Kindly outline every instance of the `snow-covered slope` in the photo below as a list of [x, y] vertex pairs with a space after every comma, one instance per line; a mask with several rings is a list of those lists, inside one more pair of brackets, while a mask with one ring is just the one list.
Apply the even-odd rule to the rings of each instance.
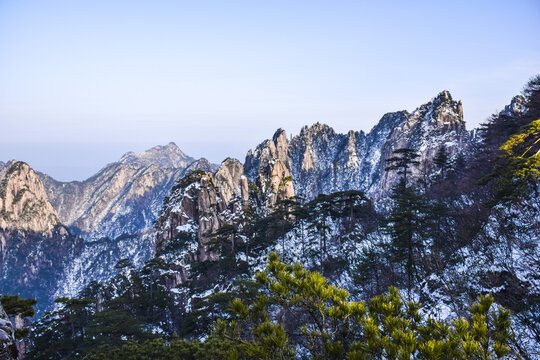
[[95, 175], [81, 183], [77, 181], [66, 183], [56, 181], [48, 176], [41, 174], [47, 193], [63, 224], [70, 226], [73, 230], [82, 234], [86, 240], [94, 240], [104, 237], [115, 238], [124, 234], [137, 234], [152, 226], [162, 205], [162, 201], [177, 180], [184, 174], [186, 169], [190, 170], [200, 168], [211, 171], [212, 165], [205, 159], [196, 160], [184, 154], [173, 142], [165, 146], [157, 146], [138, 155], [131, 152], [126, 154], [117, 162], [107, 165]]

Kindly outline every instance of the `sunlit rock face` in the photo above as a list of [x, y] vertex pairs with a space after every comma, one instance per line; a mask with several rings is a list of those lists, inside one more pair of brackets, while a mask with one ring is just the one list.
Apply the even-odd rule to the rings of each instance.
[[413, 178], [419, 179], [430, 174], [435, 170], [433, 160], [440, 148], [444, 146], [448, 152], [451, 159], [459, 153], [467, 151], [469, 144], [472, 140], [471, 134], [466, 129], [461, 101], [454, 101], [448, 91], [444, 91], [429, 102], [421, 106], [405, 118], [390, 131], [386, 140], [380, 147], [381, 158], [377, 166], [378, 180], [373, 182], [367, 189], [368, 194], [377, 199], [388, 196], [390, 188], [398, 182], [398, 174], [394, 172], [385, 172], [386, 160], [391, 157], [393, 150], [404, 147], [413, 149], [421, 156], [417, 159], [420, 164], [412, 168]]
[[52, 229], [59, 224], [59, 219], [55, 210], [49, 201], [42, 182], [38, 176], [26, 163], [19, 161], [10, 161], [1, 168], [0, 173], [0, 228], [14, 230], [14, 229], [38, 232], [47, 231]]
[[19, 161], [9, 161], [0, 168], [0, 294], [19, 294], [27, 297], [38, 298], [42, 307], [51, 302], [52, 295], [65, 266], [69, 262], [74, 260], [81, 249], [82, 240], [70, 234], [67, 228], [60, 224], [58, 215], [49, 200], [41, 180], [34, 170], [26, 163]]
[[225, 203], [229, 203], [234, 196], [240, 197], [245, 203], [248, 199], [248, 186], [247, 179], [244, 174], [244, 168], [241, 162], [235, 159], [227, 158], [223, 162], [214, 175], [215, 181], [219, 189]]
[[274, 135], [272, 140], [266, 140], [257, 147], [253, 153], [250, 149], [247, 155], [244, 167], [249, 180], [253, 182], [264, 198], [265, 206], [268, 209], [275, 205], [277, 201], [293, 197], [295, 193], [290, 170], [292, 165], [289, 153], [290, 146], [288, 142], [286, 132], [282, 129], [278, 129]]

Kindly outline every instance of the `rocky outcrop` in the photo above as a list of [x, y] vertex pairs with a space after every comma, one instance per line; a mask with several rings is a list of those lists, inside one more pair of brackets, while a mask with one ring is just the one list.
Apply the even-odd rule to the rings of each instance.
[[69, 233], [68, 229], [61, 225], [57, 214], [50, 203], [40, 178], [26, 163], [18, 161], [8, 161], [0, 171], [0, 294], [15, 294], [38, 299], [39, 303], [38, 308], [44, 309], [52, 300], [52, 294], [67, 262], [73, 261], [81, 248], [82, 240], [76, 238]]
[[261, 190], [264, 196], [266, 209], [270, 209], [279, 201], [291, 198], [295, 196], [292, 180], [289, 169], [282, 160], [276, 158], [276, 160], [268, 164], [265, 169], [261, 169], [257, 178], [256, 183]]
[[[310, 127], [304, 126], [299, 135], [292, 138], [289, 147], [292, 179], [296, 195], [308, 199], [312, 199], [321, 193], [330, 193], [335, 188], [346, 187], [351, 173], [358, 173], [360, 165], [358, 155], [361, 151], [361, 145], [365, 140], [365, 134], [361, 132], [351, 132], [347, 135], [338, 134], [330, 127], [324, 124], [317, 123]], [[337, 183], [339, 177], [342, 183]]]
[[192, 236], [189, 254], [192, 261], [217, 260], [218, 254], [210, 248], [213, 233], [227, 223], [227, 204], [224, 200], [211, 174], [202, 171], [198, 171], [188, 174], [175, 185], [158, 221], [156, 237], [156, 254], [162, 253], [178, 241], [186, 241], [186, 236]]
[[266, 140], [257, 147], [253, 153], [250, 149], [246, 157], [245, 169], [248, 179], [255, 183], [266, 208], [269, 209], [276, 204], [277, 201], [289, 198], [295, 196], [294, 188], [290, 171], [291, 167], [291, 160], [289, 154], [290, 145], [289, 145], [285, 131], [279, 128], [274, 135], [272, 140]]
[[212, 165], [205, 159], [196, 160], [184, 154], [173, 142], [165, 146], [157, 146], [139, 155], [131, 152], [124, 155], [119, 162], [109, 164], [95, 175], [82, 182], [77, 181], [65, 183], [56, 181], [46, 175], [41, 175], [48, 195], [62, 222], [81, 234], [90, 241], [105, 237], [113, 239], [124, 234], [138, 234], [151, 227], [161, 208], [163, 198], [168, 195], [174, 183], [188, 171], [202, 169], [211, 171]]
[[5, 312], [1, 304], [0, 305], [0, 360], [9, 360], [18, 358], [18, 350], [17, 350], [13, 324], [11, 322], [8, 316]]
[[289, 159], [289, 146], [286, 134], [283, 129], [278, 129], [275, 133], [272, 140], [267, 140], [257, 146], [253, 153], [250, 149], [246, 157], [245, 164], [245, 172], [249, 179], [255, 179], [261, 170], [265, 170], [273, 163], [277, 160], [279, 160], [288, 168], [290, 168]]
[[387, 166], [386, 159], [393, 157], [393, 150], [405, 147], [415, 149], [420, 156], [417, 160], [421, 163], [413, 168], [412, 173], [414, 179], [427, 178], [437, 170], [432, 160], [443, 145], [447, 150], [451, 159], [466, 148], [471, 140], [471, 134], [467, 131], [463, 117], [462, 102], [453, 100], [449, 92], [445, 90], [429, 102], [421, 106], [405, 118], [400, 124], [396, 124], [380, 148], [381, 157], [376, 170], [380, 180], [372, 182], [367, 189], [368, 194], [378, 199], [388, 196], [391, 187], [397, 183], [399, 177], [396, 172], [387, 172], [383, 169]]
[[249, 199], [249, 192], [247, 179], [244, 173], [244, 167], [238, 159], [227, 158], [222, 163], [214, 175], [214, 179], [224, 201], [228, 204], [234, 197], [239, 197], [245, 204]]
[[[414, 170], [414, 175], [418, 177], [425, 173], [431, 174], [435, 171], [432, 160], [443, 144], [448, 150], [451, 156], [455, 156], [460, 149], [464, 149], [471, 138], [465, 127], [461, 102], [453, 100], [448, 91], [443, 91], [429, 102], [421, 106], [411, 113], [404, 111], [386, 114], [369, 133], [350, 131], [346, 134], [338, 134], [331, 127], [319, 123], [303, 128], [298, 136], [293, 137], [289, 143], [283, 130], [278, 130], [272, 140], [267, 140], [259, 145], [254, 151], [249, 151], [245, 162], [246, 174], [251, 182], [260, 183], [259, 175], [266, 172], [268, 178], [273, 172], [267, 168], [276, 166], [275, 172], [292, 176], [292, 184], [289, 190], [293, 190], [296, 196], [309, 200], [314, 198], [319, 194], [353, 189], [365, 191], [369, 196], [377, 200], [388, 196], [390, 188], [398, 181], [396, 174], [385, 172], [386, 162], [396, 148], [409, 147], [415, 149], [420, 155], [421, 165]], [[274, 186], [279, 181], [273, 179]]]
[[160, 256], [165, 256], [175, 264], [171, 267], [173, 279], [168, 281], [168, 286], [173, 287], [186, 281], [190, 273], [191, 265], [209, 260], [214, 261], [220, 259], [222, 246], [221, 241], [227, 242], [234, 252], [236, 240], [234, 234], [236, 228], [239, 224], [235, 222], [249, 204], [250, 199], [247, 178], [244, 174], [244, 167], [237, 159], [227, 158], [222, 163], [214, 175], [203, 171], [197, 171], [186, 174], [173, 188], [170, 196], [166, 198], [165, 204], [157, 223], [155, 234], [155, 255]]
[[504, 114], [508, 116], [517, 117], [523, 115], [526, 111], [527, 110], [526, 105], [526, 100], [522, 95], [518, 95], [513, 97], [510, 103], [511, 104], [506, 105], [504, 109], [500, 114]]
[[0, 172], [0, 229], [23, 230], [38, 232], [49, 231], [59, 224], [59, 219], [56, 212], [50, 203], [41, 180], [38, 176], [26, 163], [18, 161], [10, 161], [4, 166]]

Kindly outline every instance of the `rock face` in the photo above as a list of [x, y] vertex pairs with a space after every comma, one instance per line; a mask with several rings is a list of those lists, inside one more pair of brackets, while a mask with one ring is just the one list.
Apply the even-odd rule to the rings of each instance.
[[14, 332], [14, 328], [9, 318], [5, 312], [1, 304], [0, 305], [0, 360], [9, 360], [18, 358], [18, 354]]
[[185, 172], [198, 169], [211, 170], [213, 166], [205, 159], [196, 160], [184, 154], [173, 142], [165, 146], [157, 146], [139, 155], [131, 152], [124, 155], [119, 162], [109, 164], [92, 177], [82, 182], [77, 181], [65, 183], [56, 181], [46, 175], [41, 175], [48, 195], [62, 222], [81, 234], [88, 240], [96, 240], [103, 237], [115, 238], [124, 234], [136, 234], [152, 226], [162, 205], [162, 201], [175, 183]]
[[216, 184], [219, 188], [222, 197], [225, 203], [229, 203], [233, 197], [240, 197], [244, 203], [249, 200], [248, 186], [247, 179], [244, 174], [244, 167], [238, 160], [230, 158], [226, 158], [216, 172], [214, 176]]
[[287, 191], [287, 196], [294, 194], [306, 199], [313, 199], [319, 194], [354, 189], [364, 191], [375, 199], [380, 199], [388, 195], [388, 191], [397, 180], [396, 174], [389, 174], [384, 171], [387, 159], [392, 156], [392, 151], [405, 146], [415, 149], [421, 156], [422, 165], [415, 169], [414, 175], [418, 176], [423, 172], [433, 172], [432, 159], [443, 144], [453, 157], [472, 139], [465, 127], [461, 102], [454, 101], [448, 91], [444, 91], [429, 102], [419, 107], [411, 114], [405, 111], [386, 114], [369, 133], [351, 131], [347, 134], [338, 134], [329, 126], [318, 123], [302, 129], [299, 135], [294, 137], [288, 142], [284, 130], [278, 130], [272, 140], [267, 140], [258, 146], [253, 153], [250, 149], [246, 157], [246, 174], [251, 181], [256, 182], [259, 175], [268, 166], [276, 168], [276, 172], [286, 176], [292, 176], [292, 186]]
[[49, 201], [43, 185], [39, 177], [26, 163], [18, 161], [9, 161], [0, 170], [0, 294], [19, 294], [26, 297], [37, 298], [40, 303], [38, 307], [44, 308], [51, 300], [51, 296], [54, 290], [66, 264], [74, 259], [81, 248], [82, 240], [72, 236], [66, 228], [60, 224], [58, 216]]
[[38, 176], [26, 163], [18, 161], [10, 161], [0, 169], [0, 229], [15, 229], [39, 232], [52, 230], [59, 222], [58, 215], [50, 203], [42, 183]]
[[521, 115], [525, 113], [526, 111], [526, 100], [522, 95], [518, 95], [513, 97], [509, 105], [506, 105], [504, 109], [501, 113], [509, 116], [516, 117]]
[[250, 149], [246, 157], [245, 164], [245, 171], [249, 179], [254, 179], [259, 175], [260, 171], [266, 169], [268, 166], [273, 164], [276, 160], [280, 160], [286, 167], [290, 167], [289, 160], [289, 148], [286, 134], [283, 129], [278, 129], [274, 135], [272, 140], [267, 140], [257, 146], [253, 153]]
[[[157, 223], [155, 234], [155, 254], [174, 258], [176, 274], [175, 278], [169, 282], [168, 286], [174, 287], [187, 280], [191, 263], [219, 259], [220, 250], [215, 247], [219, 237], [216, 232], [223, 229], [227, 225], [232, 226], [236, 218], [247, 206], [250, 199], [247, 178], [244, 174], [244, 167], [237, 159], [227, 158], [222, 163], [214, 175], [204, 171], [198, 171], [188, 174], [175, 185], [166, 201]], [[233, 234], [228, 234], [224, 236], [230, 238], [234, 250], [234, 243]]]
[[185, 241], [186, 234], [193, 235], [191, 246], [191, 250], [197, 250], [195, 257], [191, 260], [201, 261], [210, 260], [216, 260], [217, 254], [210, 250], [209, 245], [211, 239], [210, 235], [227, 223], [225, 211], [228, 205], [223, 199], [219, 190], [211, 174], [200, 171], [183, 178], [172, 190], [171, 195], [158, 221], [156, 243], [156, 253], [161, 253], [177, 240]]
[[420, 165], [413, 168], [412, 176], [417, 179], [431, 175], [435, 170], [433, 160], [440, 148], [445, 146], [451, 158], [467, 148], [471, 140], [471, 134], [466, 130], [461, 102], [454, 101], [448, 91], [443, 91], [431, 101], [421, 106], [408, 116], [406, 120], [394, 127], [381, 149], [381, 160], [377, 165], [376, 172], [380, 181], [374, 181], [367, 189], [368, 194], [376, 198], [387, 196], [392, 185], [396, 184], [398, 176], [396, 172], [387, 172], [383, 170], [387, 165], [385, 160], [392, 156], [392, 150], [405, 147], [414, 149], [418, 152]]
[[294, 188], [290, 171], [291, 165], [289, 154], [289, 147], [286, 134], [283, 129], [278, 129], [274, 135], [272, 140], [267, 140], [258, 146], [254, 152], [249, 151], [246, 157], [245, 168], [248, 178], [256, 184], [258, 190], [263, 196], [266, 208], [271, 208], [277, 201], [289, 198], [295, 195]]

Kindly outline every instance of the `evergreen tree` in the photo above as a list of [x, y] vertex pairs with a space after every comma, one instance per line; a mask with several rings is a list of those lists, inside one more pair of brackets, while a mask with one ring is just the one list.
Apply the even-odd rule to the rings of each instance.
[[308, 228], [319, 240], [318, 254], [319, 256], [319, 268], [321, 272], [324, 272], [325, 264], [328, 258], [327, 245], [330, 234], [331, 227], [330, 226], [329, 217], [333, 215], [335, 210], [334, 207], [334, 200], [331, 196], [324, 194], [319, 194], [316, 199], [309, 203], [310, 209], [310, 224]]
[[450, 322], [438, 321], [425, 316], [420, 304], [404, 301], [396, 288], [390, 288], [387, 293], [372, 298], [369, 303], [349, 300], [348, 292], [329, 283], [320, 273], [308, 271], [299, 264], [288, 265], [281, 262], [276, 253], [271, 253], [265, 270], [255, 276], [267, 291], [250, 304], [237, 299], [232, 304], [233, 319], [217, 321], [214, 334], [225, 343], [234, 344], [223, 358], [236, 359], [291, 359], [300, 354], [301, 358], [320, 359], [381, 359], [409, 359], [442, 360], [465, 359], [483, 360], [502, 359], [514, 350], [509, 345], [511, 338], [510, 312], [502, 308], [493, 309], [493, 297], [480, 296], [470, 310], [470, 321], [460, 318]]
[[532, 78], [528, 82], [522, 92], [525, 97], [526, 101], [525, 105], [527, 110], [523, 117], [523, 125], [535, 120], [540, 119], [540, 75], [537, 75]]
[[419, 163], [416, 159], [420, 156], [414, 149], [408, 148], [400, 148], [393, 151], [394, 155], [385, 161], [390, 164], [384, 169], [387, 171], [393, 170], [397, 170], [399, 175], [402, 175], [402, 180], [403, 188], [407, 187], [407, 177], [410, 172], [410, 168], [414, 165], [418, 165]]
[[495, 191], [493, 205], [500, 201], [510, 201], [528, 195], [531, 191], [538, 192], [538, 184], [540, 180], [540, 119], [532, 122], [522, 128], [520, 132], [509, 138], [499, 149], [504, 152], [502, 160], [491, 172], [491, 173], [480, 181], [484, 184], [495, 179]]
[[420, 251], [423, 245], [422, 236], [423, 228], [424, 224], [423, 219], [423, 214], [425, 206], [422, 197], [413, 186], [403, 187], [404, 179], [402, 179], [398, 185], [394, 186], [391, 197], [394, 203], [393, 207], [387, 219], [387, 224], [384, 231], [391, 236], [392, 240], [389, 251], [392, 260], [398, 263], [405, 262], [405, 266], [407, 278], [407, 287], [409, 295], [413, 286], [414, 279], [417, 275], [417, 260]]
[[410, 295], [416, 270], [416, 259], [418, 251], [422, 244], [420, 236], [422, 228], [422, 217], [423, 203], [422, 198], [415, 188], [407, 185], [407, 174], [411, 172], [411, 167], [420, 163], [414, 159], [420, 157], [414, 149], [406, 148], [401, 148], [394, 151], [395, 156], [388, 159], [387, 162], [391, 164], [386, 169], [386, 171], [396, 170], [402, 176], [398, 184], [393, 187], [391, 197], [394, 205], [388, 217], [385, 231], [391, 236], [392, 240], [390, 248], [390, 254], [393, 260], [401, 263], [406, 261], [407, 287]]
[[[21, 298], [17, 295], [12, 296], [8, 295], [2, 295], [0, 299], [1, 306], [10, 319], [14, 326], [15, 344], [8, 349], [8, 351], [15, 351], [21, 354], [25, 354], [27, 343], [26, 338], [28, 337], [30, 330], [28, 326], [29, 318], [34, 317], [35, 313], [34, 306], [37, 302], [36, 299], [26, 298]], [[3, 347], [2, 339], [0, 339], [0, 348]], [[2, 358], [2, 351], [0, 350], [0, 358]]]
[[449, 154], [445, 145], [442, 145], [439, 149], [434, 159], [434, 162], [438, 167], [441, 171], [441, 176], [443, 179], [446, 172], [446, 171], [450, 166], [449, 158]]

